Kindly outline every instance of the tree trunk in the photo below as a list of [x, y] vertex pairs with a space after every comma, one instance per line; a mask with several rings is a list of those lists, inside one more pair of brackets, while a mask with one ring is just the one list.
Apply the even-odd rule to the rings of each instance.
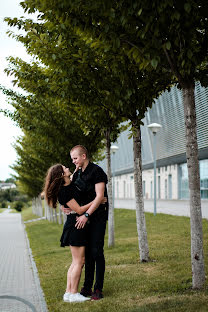
[[67, 219], [67, 215], [63, 213], [63, 221], [64, 225]]
[[62, 206], [59, 204], [58, 204], [59, 218], [58, 217], [59, 223], [60, 224], [62, 224], [62, 211], [60, 207]]
[[50, 207], [51, 219], [52, 222], [54, 222], [54, 208]]
[[32, 213], [35, 214], [35, 199], [33, 197], [32, 202]]
[[55, 208], [54, 211], [54, 222], [57, 223], [58, 223], [57, 214], [57, 208]]
[[191, 250], [192, 272], [193, 279], [192, 280], [192, 284], [193, 288], [200, 288], [204, 285], [205, 279], [204, 261], [203, 250], [203, 242], [202, 219], [201, 205], [200, 188], [200, 175], [199, 171], [198, 150], [197, 138], [196, 119], [195, 102], [194, 91], [195, 85], [192, 83], [183, 87], [184, 116], [185, 120], [186, 134], [186, 152], [188, 172], [189, 181], [190, 199], [190, 212], [191, 234]]
[[132, 120], [133, 128], [133, 141], [134, 163], [134, 183], [135, 187], [136, 209], [136, 217], [138, 236], [139, 245], [140, 259], [141, 262], [147, 262], [149, 259], [149, 252], [147, 236], [145, 216], [144, 209], [144, 205], [142, 185], [142, 170], [141, 147], [141, 134], [140, 125], [138, 124], [138, 120], [134, 120], [133, 122]]
[[44, 198], [43, 202], [44, 212], [45, 219], [47, 220], [47, 211], [46, 202]]
[[111, 164], [111, 153], [110, 148], [111, 144], [110, 137], [110, 130], [107, 130], [106, 133], [106, 151], [107, 167], [108, 185], [108, 197], [109, 203], [108, 222], [108, 247], [113, 247], [115, 244], [114, 225], [114, 211], [112, 195], [112, 183]]
[[42, 217], [43, 215], [43, 210], [41, 196], [40, 193], [37, 199], [38, 201], [39, 212], [39, 216]]

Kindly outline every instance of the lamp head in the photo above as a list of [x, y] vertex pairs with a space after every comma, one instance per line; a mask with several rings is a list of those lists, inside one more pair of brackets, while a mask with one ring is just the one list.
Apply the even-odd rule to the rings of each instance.
[[114, 153], [120, 148], [118, 146], [114, 145], [112, 145], [111, 148], [110, 148], [112, 153]]
[[162, 126], [160, 124], [156, 123], [153, 123], [147, 126], [151, 131], [154, 135], [159, 131]]

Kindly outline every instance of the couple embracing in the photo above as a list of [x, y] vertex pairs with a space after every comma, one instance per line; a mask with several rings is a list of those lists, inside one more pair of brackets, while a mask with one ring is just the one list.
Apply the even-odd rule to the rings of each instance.
[[[104, 171], [97, 165], [89, 161], [87, 149], [81, 145], [74, 146], [70, 153], [72, 161], [77, 167], [73, 175], [67, 168], [61, 164], [57, 164], [49, 168], [45, 181], [45, 189], [44, 187], [45, 198], [50, 206], [56, 208], [57, 201], [62, 205], [62, 209], [67, 215], [67, 219], [64, 225], [63, 232], [61, 238], [61, 247], [69, 246], [72, 254], [72, 262], [67, 274], [67, 284], [66, 291], [62, 299], [66, 302], [81, 302], [89, 300], [98, 300], [104, 298], [102, 293], [105, 269], [104, 246], [104, 239], [108, 214], [108, 205], [106, 183], [107, 185], [107, 177]], [[78, 288], [82, 270], [85, 264], [85, 277], [84, 284], [79, 294]], [[93, 292], [92, 290], [94, 279], [94, 273], [96, 270], [96, 277]]]

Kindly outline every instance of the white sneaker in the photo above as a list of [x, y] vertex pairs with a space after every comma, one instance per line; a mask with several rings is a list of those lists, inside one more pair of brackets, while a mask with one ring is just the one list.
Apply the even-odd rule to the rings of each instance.
[[63, 300], [66, 302], [70, 302], [70, 298], [71, 294], [70, 292], [66, 292], [63, 297]]
[[86, 297], [85, 297], [79, 293], [75, 293], [77, 294], [70, 294], [69, 301], [70, 302], [83, 302], [91, 299]]

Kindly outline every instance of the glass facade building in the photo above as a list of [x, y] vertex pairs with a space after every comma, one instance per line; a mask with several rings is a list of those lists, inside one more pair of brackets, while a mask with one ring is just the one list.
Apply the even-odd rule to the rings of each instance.
[[[181, 164], [179, 167], [179, 199], [185, 199], [189, 198], [188, 178], [188, 173], [187, 164], [185, 163], [186, 164]], [[201, 197], [203, 199], [208, 199], [208, 161], [207, 159], [205, 160], [201, 160], [199, 161], [200, 171], [200, 179]]]
[[[185, 199], [189, 198], [188, 175], [186, 160], [185, 129], [182, 93], [175, 85], [170, 92], [165, 92], [156, 100], [151, 109], [148, 109], [143, 120], [144, 126], [141, 127], [142, 141], [143, 184], [143, 188], [144, 197], [149, 198], [153, 198], [153, 136], [147, 126], [152, 123], [158, 123], [162, 125], [161, 129], [157, 134], [157, 197], [163, 199]], [[195, 93], [197, 124], [197, 135], [199, 154], [200, 166], [201, 196], [204, 200], [208, 198], [208, 88], [203, 88], [199, 83], [196, 84]], [[115, 168], [112, 168], [115, 173], [118, 182], [117, 187], [118, 191], [116, 193], [121, 197], [134, 197], [134, 192], [129, 188], [128, 175], [132, 177], [133, 169], [133, 140], [129, 138], [130, 131], [126, 129], [120, 136], [117, 141], [119, 149], [115, 154]], [[105, 169], [106, 165], [104, 160], [100, 165]]]

